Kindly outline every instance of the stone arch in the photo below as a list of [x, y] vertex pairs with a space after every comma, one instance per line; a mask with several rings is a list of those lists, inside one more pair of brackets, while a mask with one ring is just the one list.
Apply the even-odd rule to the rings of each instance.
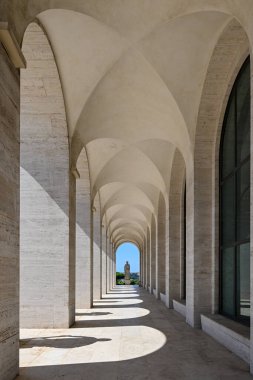
[[[228, 97], [237, 73], [249, 51], [249, 45], [247, 36], [241, 25], [233, 18], [227, 25], [223, 31], [212, 54], [202, 92], [198, 115], [195, 139], [194, 160], [194, 168], [192, 173], [187, 173], [186, 183], [187, 193], [187, 283], [186, 316], [187, 322], [194, 326], [200, 326], [200, 313], [217, 312], [218, 302], [218, 262], [217, 251], [218, 233], [217, 229], [218, 215], [218, 198], [217, 179], [218, 153], [221, 127]], [[205, 267], [205, 275], [200, 271]]]
[[120, 246], [121, 245], [125, 243], [129, 243], [127, 242], [131, 243], [137, 247], [139, 251], [141, 251], [141, 247], [140, 244], [133, 239], [131, 239], [123, 238], [119, 240], [115, 246], [115, 252]]
[[[48, 0], [40, 0], [39, 2], [35, 0], [29, 0], [26, 11], [22, 13], [22, 18], [15, 17], [15, 10], [18, 5], [12, 0], [8, 6], [4, 4], [1, 10], [3, 14], [8, 14], [8, 10], [10, 13], [9, 18], [12, 23], [16, 22], [16, 32], [18, 41], [20, 41], [25, 30], [28, 24], [32, 22], [37, 15], [51, 9], [61, 9], [73, 11], [88, 15], [91, 17], [97, 17], [101, 23], [105, 22], [106, 16], [105, 12], [100, 12], [96, 14], [96, 4], [93, 8], [89, 2], [83, 2], [73, 3], [73, 1], [69, 0], [63, 2], [59, 0], [49, 3]], [[210, 11], [214, 10], [218, 12], [232, 14], [237, 10], [237, 4], [232, 5], [228, 4], [228, 5], [221, 2], [213, 3], [208, 2], [202, 3], [204, 2], [187, 3], [177, 7], [172, 7], [170, 1], [167, 1], [167, 5], [165, 1], [162, 22], [167, 22], [171, 19], [198, 12]], [[117, 7], [117, 14], [119, 18], [123, 16], [125, 20], [127, 12], [131, 12], [132, 19], [128, 22], [137, 22], [141, 14], [141, 9], [137, 5], [134, 9], [135, 11], [133, 15], [133, 5], [129, 6], [126, 2], [122, 9], [122, 4], [113, 4], [112, 11], [115, 16], [115, 7]], [[150, 4], [150, 11], [155, 21], [160, 15], [158, 4]], [[116, 26], [118, 25], [117, 21], [118, 19], [114, 17], [114, 23], [116, 20]], [[164, 19], [165, 13], [168, 16]], [[19, 7], [22, 8], [23, 4]]]
[[[115, 243], [114, 248], [115, 266], [115, 270], [116, 272], [117, 256], [117, 252], [120, 247], [121, 246], [127, 243], [129, 243], [135, 247], [138, 251], [139, 259], [139, 280], [142, 285], [142, 252], [143, 244], [140, 243], [135, 240], [134, 237], [126, 238], [128, 237], [122, 237]], [[131, 265], [131, 261], [129, 261], [130, 266]]]
[[21, 72], [21, 194], [20, 213], [21, 217], [20, 232], [21, 268], [20, 320], [22, 327], [46, 328], [67, 327], [74, 322], [75, 310], [75, 276], [74, 272], [75, 260], [75, 207], [74, 202], [75, 186], [74, 177], [69, 174], [69, 143], [64, 101], [58, 71], [49, 42], [44, 32], [38, 24], [32, 23], [28, 27], [25, 33], [23, 43], [23, 51], [27, 61], [27, 69]]

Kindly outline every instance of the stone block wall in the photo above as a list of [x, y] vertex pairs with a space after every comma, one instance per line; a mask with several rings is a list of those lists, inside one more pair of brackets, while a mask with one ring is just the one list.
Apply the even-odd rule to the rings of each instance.
[[155, 288], [156, 290], [156, 279], [157, 255], [157, 229], [156, 222], [154, 216], [152, 216], [151, 235], [151, 241], [150, 260], [150, 282], [151, 294]]
[[27, 60], [27, 69], [21, 71], [21, 186], [20, 241], [21, 284], [20, 289], [20, 311], [21, 327], [36, 328], [45, 328], [66, 327], [74, 322], [74, 266], [75, 260], [73, 220], [74, 214], [73, 198], [75, 194], [74, 179], [70, 178], [68, 136], [64, 102], [61, 86], [55, 60], [48, 41], [42, 29], [36, 24], [30, 24], [24, 36], [23, 47], [24, 54]]
[[78, 159], [77, 166], [80, 176], [80, 177], [76, 182], [76, 308], [90, 308], [92, 305], [92, 298], [93, 300], [92, 291], [93, 287], [92, 286], [91, 279], [93, 267], [91, 260], [91, 248], [90, 223], [91, 214], [90, 193], [90, 184], [88, 163], [85, 149], [83, 149]]
[[106, 230], [104, 226], [102, 226], [101, 236], [102, 240], [101, 246], [102, 264], [101, 272], [102, 288], [102, 294], [106, 294], [107, 288], [107, 266], [106, 253], [107, 243]]
[[164, 295], [165, 291], [166, 275], [165, 269], [166, 271], [166, 214], [166, 206], [165, 201], [162, 194], [160, 194], [159, 199], [158, 212], [157, 235], [157, 250], [158, 248], [157, 257], [157, 266], [156, 271], [157, 269], [156, 284], [157, 294], [163, 293]]
[[101, 249], [101, 225], [100, 210], [100, 206], [99, 195], [97, 195], [97, 196], [94, 203], [93, 220], [93, 299], [100, 299], [102, 294], [101, 283], [101, 266], [102, 262]]
[[20, 97], [19, 92], [19, 76], [18, 71], [14, 68], [1, 44], [0, 46], [0, 269], [1, 273], [0, 278], [0, 380], [6, 380], [13, 379], [18, 372], [19, 360], [19, 118], [20, 110], [19, 101]]

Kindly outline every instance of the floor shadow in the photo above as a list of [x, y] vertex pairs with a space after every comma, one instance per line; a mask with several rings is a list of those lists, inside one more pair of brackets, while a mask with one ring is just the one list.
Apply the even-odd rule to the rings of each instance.
[[130, 292], [123, 291], [125, 292], [121, 291], [123, 292], [119, 291], [110, 291], [112, 292], [108, 293], [108, 295], [112, 295], [116, 294], [118, 295], [123, 294], [127, 294], [131, 295], [138, 294], [138, 292], [134, 291], [128, 291]]
[[88, 328], [86, 329], [93, 328], [98, 327], [98, 328], [121, 326], [121, 327], [134, 326], [141, 326], [148, 321], [148, 318], [149, 314], [147, 314], [147, 315], [129, 318], [127, 319], [122, 316], [121, 318], [110, 319], [92, 320], [80, 320], [76, 321], [74, 325], [70, 328]]
[[[134, 295], [130, 297], [124, 297], [126, 296], [120, 297], [114, 296], [113, 295], [112, 300], [121, 300], [123, 301], [129, 299], [135, 299], [141, 297], [138, 295]], [[106, 298], [107, 302], [111, 302], [110, 299], [110, 297]], [[98, 301], [94, 301], [95, 303]], [[116, 302], [121, 302], [119, 301], [118, 301]]]
[[103, 338], [99, 339], [92, 337], [77, 336], [67, 335], [59, 335], [61, 336], [41, 337], [29, 339], [20, 339], [20, 349], [26, 349], [36, 347], [43, 347], [67, 349], [81, 347], [93, 344], [97, 342], [101, 342], [110, 341], [110, 338]]
[[112, 314], [114, 313], [108, 312], [96, 312], [86, 313], [82, 313], [76, 312], [76, 316], [103, 316]]
[[112, 300], [108, 301], [108, 298], [106, 299], [93, 301], [96, 303], [105, 303], [103, 302], [117, 303], [121, 301], [116, 301]]
[[128, 303], [130, 304], [125, 305], [127, 304], [113, 305], [114, 306], [110, 305], [105, 305], [101, 306], [97, 305], [94, 305], [92, 309], [101, 309], [101, 308], [105, 309], [109, 308], [111, 309], [122, 308], [126, 309], [129, 308], [138, 307], [140, 305], [141, 308], [141, 303]]

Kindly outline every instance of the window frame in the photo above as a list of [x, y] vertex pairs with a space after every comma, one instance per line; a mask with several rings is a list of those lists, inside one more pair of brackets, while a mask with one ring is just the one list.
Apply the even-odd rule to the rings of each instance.
[[[240, 240], [238, 229], [238, 218], [239, 202], [242, 196], [239, 192], [238, 186], [240, 182], [238, 179], [242, 168], [248, 161], [250, 165], [250, 153], [238, 164], [238, 135], [237, 130], [238, 122], [237, 113], [238, 109], [237, 104], [237, 96], [238, 84], [244, 72], [248, 65], [250, 66], [250, 57], [248, 56], [241, 67], [232, 87], [226, 107], [221, 133], [219, 155], [219, 313], [229, 318], [246, 325], [250, 325], [250, 317], [240, 315], [240, 299], [239, 292], [240, 288], [238, 285], [238, 273], [240, 269], [238, 262], [240, 258], [240, 247], [244, 244], [250, 243], [250, 238]], [[234, 274], [234, 288], [233, 290], [234, 312], [233, 316], [223, 311], [223, 288], [222, 284], [223, 276], [223, 265], [222, 261], [223, 257], [223, 250], [226, 248], [234, 248]], [[227, 242], [223, 245], [222, 238], [223, 225], [224, 221], [222, 217], [223, 214], [222, 209], [223, 204], [222, 200], [224, 185], [231, 177], [234, 177], [234, 198], [235, 202], [234, 206], [235, 208], [234, 221], [235, 219], [234, 228], [234, 238], [233, 242]], [[233, 168], [224, 178], [222, 173], [223, 167], [223, 154], [224, 140], [229, 112], [231, 108], [232, 101], [234, 101], [234, 119], [235, 123], [234, 132], [234, 163]], [[250, 188], [250, 180], [249, 185], [244, 191], [243, 194]], [[251, 121], [250, 123], [250, 129], [251, 127]]]

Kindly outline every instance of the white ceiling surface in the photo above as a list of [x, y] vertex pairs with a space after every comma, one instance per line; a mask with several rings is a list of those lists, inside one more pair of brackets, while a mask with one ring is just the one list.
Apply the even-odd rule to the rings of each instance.
[[[159, 196], [162, 194], [166, 200], [169, 187], [171, 168], [176, 148], [181, 152], [187, 166], [192, 164], [195, 129], [202, 89], [211, 55], [219, 37], [237, 8], [242, 20], [247, 20], [250, 3], [246, 0], [244, 9], [239, 9], [239, 1], [170, 1], [166, 0], [114, 1], [72, 1], [71, 9], [76, 5], [77, 12], [72, 10], [50, 9], [36, 15], [47, 34], [56, 58], [64, 94], [72, 152], [72, 157], [75, 161], [82, 148], [86, 148], [89, 162], [92, 200], [99, 193], [100, 197], [102, 221], [111, 237], [112, 241], [117, 244], [127, 241], [134, 241], [141, 247], [150, 228], [152, 215], [157, 218]], [[67, 1], [52, 1], [51, 7], [59, 8], [61, 4], [71, 4]], [[32, 13], [32, 5], [28, 5], [28, 11]], [[188, 14], [178, 17], [183, 11]]]

